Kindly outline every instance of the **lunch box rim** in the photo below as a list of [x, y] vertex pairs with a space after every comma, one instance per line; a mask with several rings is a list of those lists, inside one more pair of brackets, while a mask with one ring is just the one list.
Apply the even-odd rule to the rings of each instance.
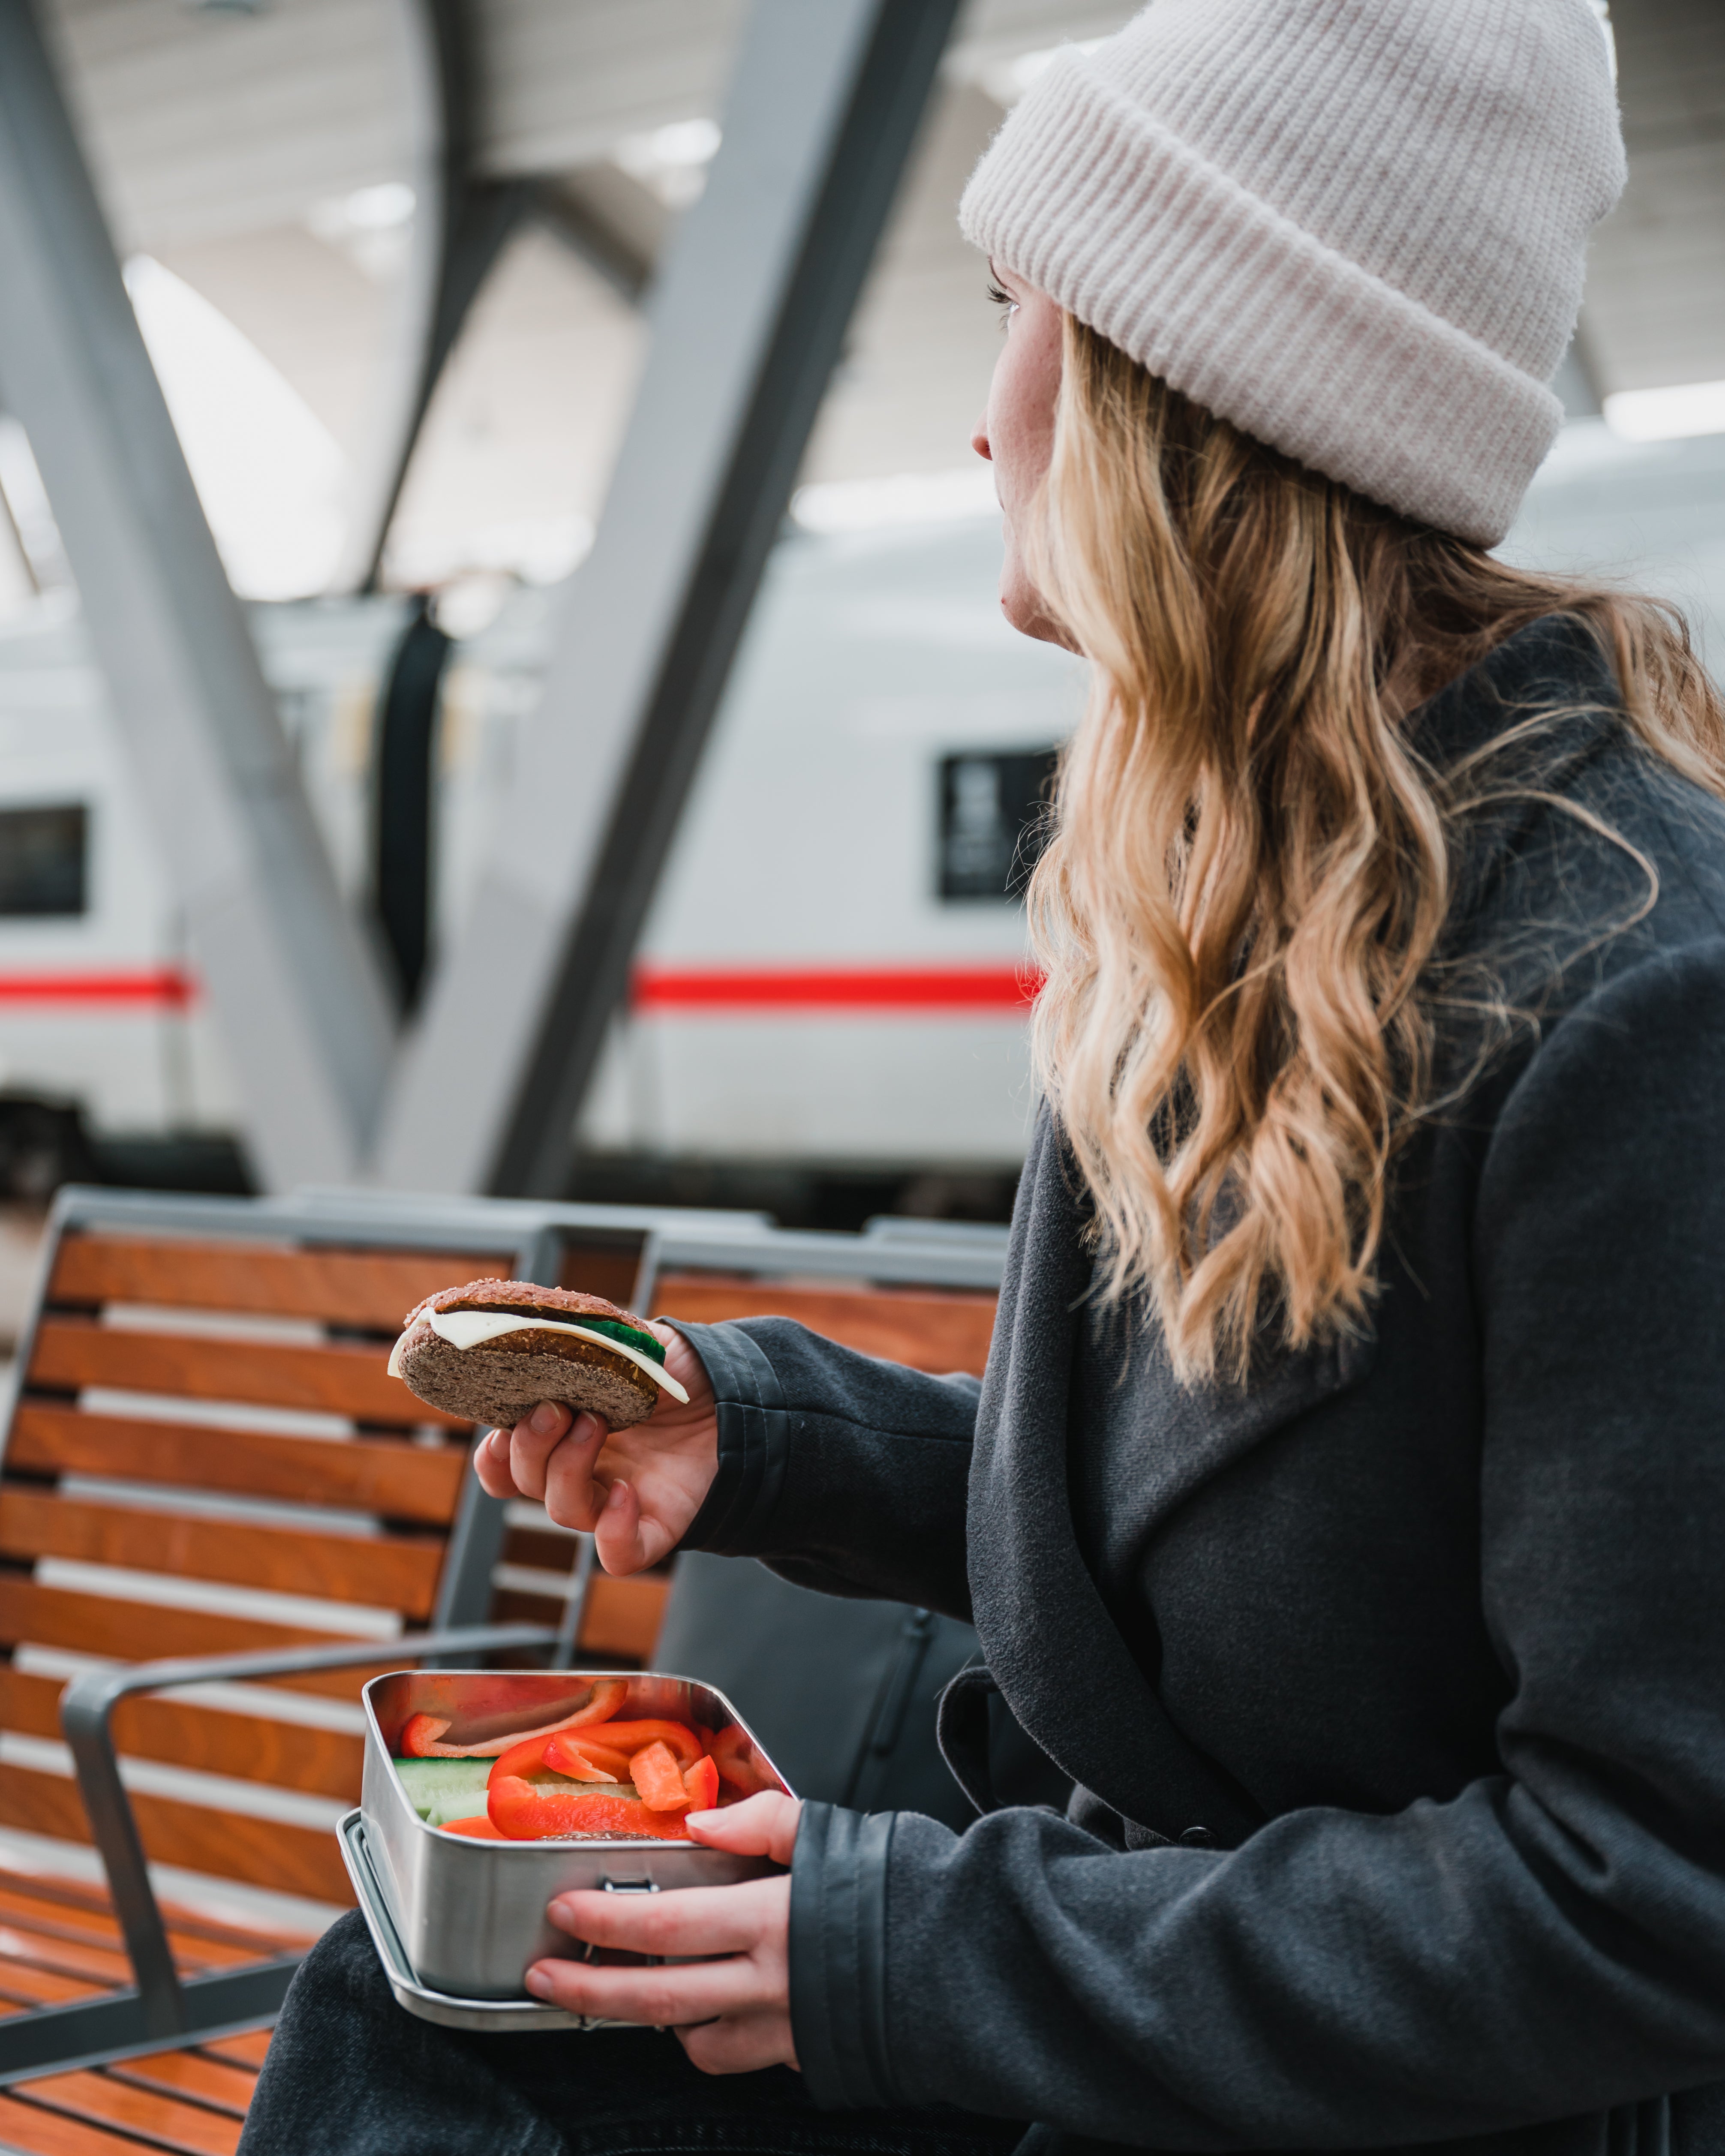
[[[505, 1676], [542, 1677], [601, 1682], [617, 1679], [685, 1684], [707, 1693], [742, 1731], [764, 1764], [776, 1776], [782, 1793], [793, 1795], [788, 1781], [752, 1729], [722, 1690], [706, 1681], [664, 1671], [483, 1671], [408, 1666], [380, 1672], [364, 1684], [361, 1696], [369, 1738], [374, 1737], [379, 1754], [404, 1799], [408, 1794], [394, 1768], [394, 1755], [385, 1742], [372, 1697], [374, 1687], [400, 1676], [439, 1676], [480, 1678]], [[412, 1827], [484, 1851], [532, 1853], [552, 1847], [588, 1845], [609, 1851], [652, 1850], [675, 1859], [681, 1851], [704, 1851], [706, 1845], [646, 1835], [597, 1835], [497, 1840], [452, 1834], [422, 1818], [408, 1800]]]

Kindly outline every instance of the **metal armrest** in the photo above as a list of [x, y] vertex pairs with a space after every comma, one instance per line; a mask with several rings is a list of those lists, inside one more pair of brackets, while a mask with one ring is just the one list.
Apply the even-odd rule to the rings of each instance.
[[71, 1753], [93, 1839], [105, 1866], [115, 1907], [134, 1971], [145, 2033], [151, 2038], [182, 2038], [191, 2025], [132, 1809], [119, 1774], [110, 1720], [117, 1704], [132, 1694], [203, 1683], [244, 1681], [508, 1648], [554, 1645], [560, 1637], [557, 1628], [519, 1624], [460, 1627], [387, 1640], [259, 1652], [163, 1660], [83, 1674], [67, 1685], [60, 1702], [60, 1723]]

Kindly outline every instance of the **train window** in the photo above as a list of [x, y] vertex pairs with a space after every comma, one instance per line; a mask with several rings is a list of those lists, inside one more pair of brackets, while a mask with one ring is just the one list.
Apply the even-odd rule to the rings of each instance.
[[1059, 752], [1050, 749], [998, 753], [970, 752], [943, 757], [939, 764], [939, 896], [944, 901], [999, 901], [1019, 897], [1040, 848], [1040, 827]]
[[0, 809], [0, 917], [79, 916], [87, 910], [88, 808], [83, 803]]

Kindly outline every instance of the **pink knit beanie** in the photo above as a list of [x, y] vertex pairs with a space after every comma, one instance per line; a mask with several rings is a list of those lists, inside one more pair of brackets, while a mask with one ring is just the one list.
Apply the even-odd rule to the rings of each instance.
[[1091, 54], [1061, 53], [1008, 118], [964, 192], [959, 220], [971, 241], [1198, 403], [1260, 440], [1402, 514], [1485, 546], [1501, 541], [1563, 419], [1549, 387], [1579, 316], [1589, 233], [1620, 195], [1625, 167], [1606, 42], [1589, 0], [1158, 0]]

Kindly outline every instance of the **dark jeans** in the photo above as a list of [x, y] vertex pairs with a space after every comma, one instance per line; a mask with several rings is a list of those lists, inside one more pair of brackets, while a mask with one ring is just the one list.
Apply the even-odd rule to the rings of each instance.
[[480, 2036], [439, 2027], [408, 2015], [393, 1999], [357, 1912], [336, 1922], [303, 1965], [290, 1989], [239, 2145], [240, 2156], [614, 2156], [614, 2152], [648, 2152], [648, 2156], [819, 2156], [819, 2152], [856, 2152], [856, 2156], [1007, 2156], [1024, 2128], [948, 2108], [913, 2112], [819, 2112], [798, 2076], [785, 2067], [731, 2076], [707, 2076], [692, 2067], [674, 2036], [650, 2030]]

